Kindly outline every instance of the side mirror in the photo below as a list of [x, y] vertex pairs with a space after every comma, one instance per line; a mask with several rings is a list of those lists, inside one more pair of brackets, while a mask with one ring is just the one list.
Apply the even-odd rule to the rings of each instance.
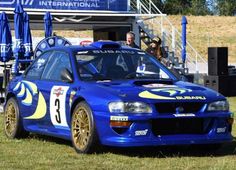
[[69, 70], [67, 68], [63, 68], [61, 72], [61, 77], [62, 81], [69, 83], [73, 82], [73, 77]]

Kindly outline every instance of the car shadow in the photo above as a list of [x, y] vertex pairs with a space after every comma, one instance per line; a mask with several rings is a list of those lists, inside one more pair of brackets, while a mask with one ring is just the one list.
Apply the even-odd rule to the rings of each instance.
[[39, 134], [29, 133], [31, 134], [27, 137], [30, 139], [34, 139], [40, 141], [53, 143], [61, 145], [67, 145], [72, 147], [72, 144], [70, 140], [67, 140], [51, 136], [48, 136]]
[[170, 157], [190, 157], [188, 156], [195, 157], [210, 157], [208, 156], [216, 157], [234, 155], [236, 155], [236, 137], [232, 142], [224, 144], [220, 149], [216, 150], [212, 148], [202, 147], [205, 145], [177, 146], [169, 146], [149, 147], [142, 147], [124, 148], [110, 147], [109, 149], [107, 146], [103, 153], [108, 152], [110, 153], [124, 155], [132, 157], [139, 157], [143, 158], [148, 157], [165, 158]]
[[[208, 148], [197, 145], [185, 146], [169, 146], [147, 147], [113, 147], [103, 146], [96, 154], [100, 155], [101, 154], [114, 154], [123, 155], [131, 157], [139, 157], [143, 158], [148, 157], [157, 158], [178, 157], [207, 157], [211, 156], [216, 157], [231, 155], [236, 155], [236, 137], [234, 137], [233, 141], [229, 143], [224, 144], [220, 149], [216, 150], [211, 150]], [[71, 141], [66, 140], [53, 137], [40, 135], [36, 134], [32, 134], [31, 133], [30, 138], [35, 138], [35, 139], [44, 141], [51, 142], [61, 145], [66, 145], [69, 147], [73, 147]]]

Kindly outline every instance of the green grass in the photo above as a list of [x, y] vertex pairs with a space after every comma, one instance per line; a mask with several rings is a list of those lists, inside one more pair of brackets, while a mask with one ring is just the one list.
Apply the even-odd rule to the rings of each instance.
[[[42, 135], [32, 135], [26, 139], [14, 140], [7, 139], [4, 134], [2, 127], [0, 133], [0, 169], [4, 170], [7, 169], [146, 169], [190, 169], [188, 170], [197, 169], [220, 169], [224, 170], [229, 169], [235, 169], [236, 165], [236, 138], [232, 143], [226, 144], [218, 151], [214, 152], [209, 152], [199, 151], [198, 148], [190, 147], [174, 147], [142, 148], [126, 148], [122, 149], [116, 148], [105, 148], [103, 153], [93, 154], [89, 155], [77, 154], [72, 147], [70, 142], [55, 138], [40, 136]], [[236, 97], [229, 99], [231, 107], [231, 111], [236, 112]], [[0, 115], [0, 126], [3, 127], [3, 115]], [[234, 123], [233, 131], [233, 135], [236, 136], [236, 126]]]

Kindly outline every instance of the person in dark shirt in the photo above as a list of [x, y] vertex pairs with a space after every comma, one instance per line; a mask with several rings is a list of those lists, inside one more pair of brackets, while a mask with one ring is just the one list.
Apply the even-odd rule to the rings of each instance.
[[161, 40], [153, 39], [149, 45], [148, 46], [146, 50], [145, 51], [151, 55], [155, 56], [160, 62], [161, 57], [162, 59], [161, 46], [160, 48], [161, 44]]
[[149, 45], [145, 51], [151, 55], [155, 57], [161, 62], [165, 65], [168, 66], [169, 62], [164, 56], [163, 58], [163, 53], [161, 47], [161, 39], [159, 38], [154, 38]]
[[134, 48], [140, 48], [135, 44], [134, 40], [135, 42], [135, 34], [131, 31], [127, 33], [126, 36], [126, 45], [131, 47]]

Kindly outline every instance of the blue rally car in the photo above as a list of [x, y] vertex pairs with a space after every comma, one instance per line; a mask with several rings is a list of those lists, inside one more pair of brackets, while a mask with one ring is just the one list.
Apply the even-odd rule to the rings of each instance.
[[232, 140], [233, 113], [229, 112], [229, 105], [225, 97], [207, 88], [178, 80], [168, 69], [151, 56], [140, 50], [121, 46], [118, 43], [103, 41], [93, 43], [88, 46], [72, 46], [56, 48], [52, 48], [44, 52], [38, 57], [34, 61], [23, 74], [12, 79], [8, 87], [5, 109], [5, 118], [4, 122], [6, 137], [15, 138], [23, 137], [30, 132], [42, 134], [71, 140], [76, 151], [80, 153], [88, 153], [96, 151], [99, 145], [104, 145], [121, 147], [144, 146], [173, 145], [208, 144], [221, 144]]

